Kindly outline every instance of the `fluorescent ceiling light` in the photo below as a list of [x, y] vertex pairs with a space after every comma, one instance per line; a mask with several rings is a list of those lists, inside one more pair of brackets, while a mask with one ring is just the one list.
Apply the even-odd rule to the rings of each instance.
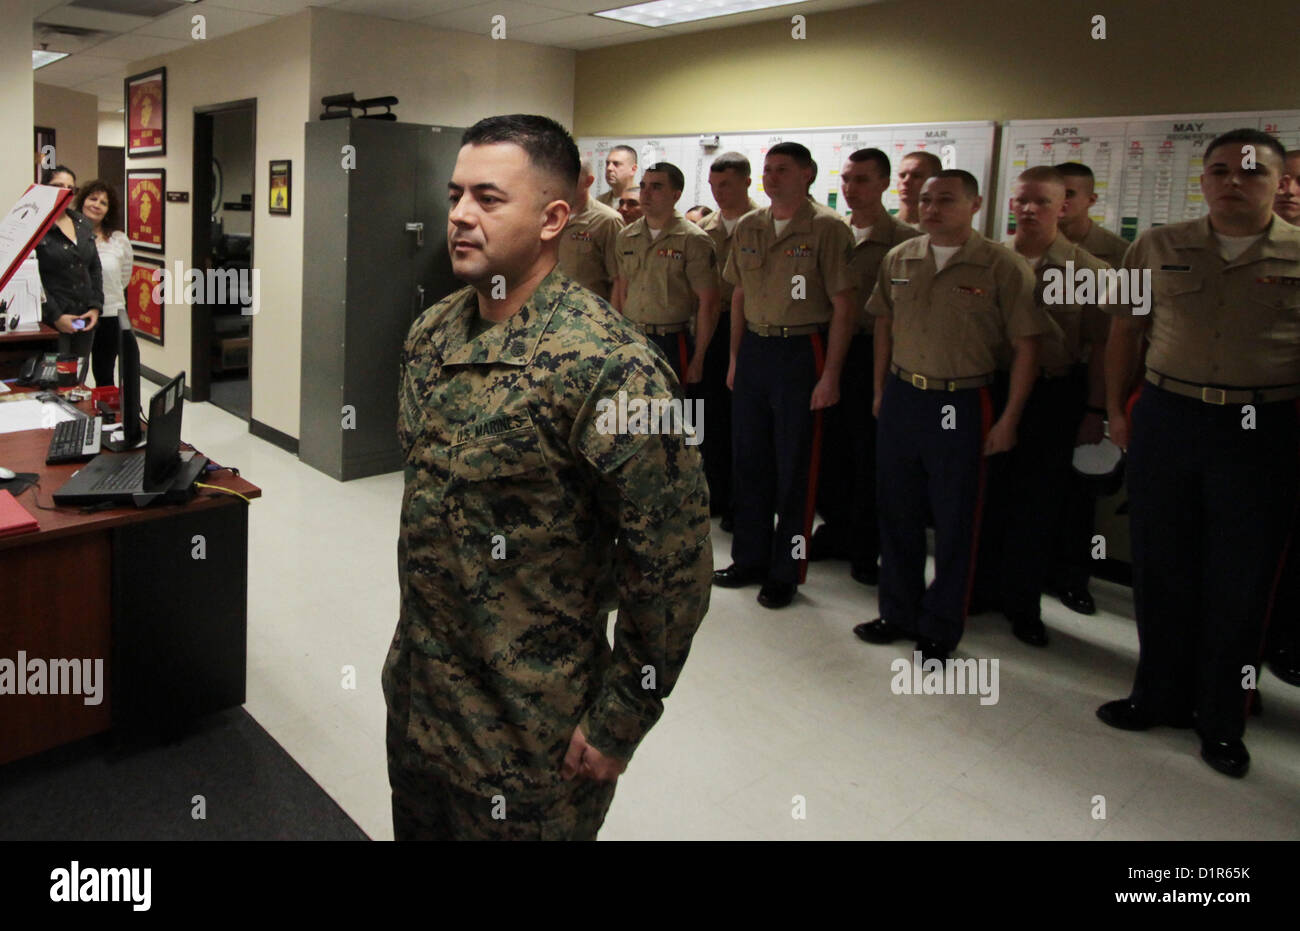
[[67, 57], [71, 53], [42, 50], [32, 50], [32, 66], [34, 71], [38, 69]]
[[655, 0], [649, 2], [598, 12], [593, 15], [651, 27], [665, 26], [804, 2], [804, 0]]

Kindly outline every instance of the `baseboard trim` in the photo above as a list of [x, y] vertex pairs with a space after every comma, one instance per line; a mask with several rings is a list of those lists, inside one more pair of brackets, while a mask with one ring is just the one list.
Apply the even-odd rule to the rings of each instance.
[[249, 432], [260, 439], [267, 441], [293, 455], [297, 456], [299, 451], [299, 440], [289, 435], [267, 425], [255, 419], [249, 418]]

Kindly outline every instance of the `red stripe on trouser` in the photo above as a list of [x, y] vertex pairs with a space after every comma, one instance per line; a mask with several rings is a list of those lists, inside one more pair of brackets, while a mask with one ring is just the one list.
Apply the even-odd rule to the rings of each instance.
[[[807, 551], [811, 544], [812, 530], [815, 514], [817, 483], [820, 461], [823, 425], [823, 411], [819, 409], [814, 412], [811, 450], [803, 530], [804, 556], [800, 561], [799, 581], [801, 585], [805, 582], [808, 562]], [[824, 369], [825, 355], [821, 334], [816, 332], [810, 335], [814, 357], [817, 380], [819, 381]]]
[[970, 551], [971, 555], [965, 594], [962, 611], [962, 621], [965, 621], [969, 608], [974, 583], [987, 474], [987, 457], [984, 453], [984, 448], [992, 423], [992, 401], [989, 387], [980, 387], [981, 422], [977, 492], [974, 511]]
[[681, 385], [685, 395], [687, 384], [688, 358], [686, 332], [681, 330], [678, 334], [678, 342], [679, 356], [681, 368]]
[[[1300, 517], [1300, 497], [1298, 497], [1292, 513], [1291, 528], [1288, 532], [1276, 569], [1267, 604], [1264, 623], [1257, 652], [1256, 673], [1257, 682], [1261, 671], [1263, 654], [1282, 577], [1285, 570], [1290, 552], [1295, 548], [1296, 540], [1294, 530]], [[1247, 690], [1246, 695], [1245, 713], [1248, 714], [1252, 703], [1257, 693], [1255, 690]], [[1300, 398], [1294, 402], [1298, 422], [1300, 422]], [[1297, 449], [1297, 465], [1300, 469], [1300, 445]]]

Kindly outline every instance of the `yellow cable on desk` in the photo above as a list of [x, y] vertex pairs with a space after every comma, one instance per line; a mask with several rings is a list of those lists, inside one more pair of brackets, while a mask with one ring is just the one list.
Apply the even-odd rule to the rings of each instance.
[[196, 487], [205, 488], [224, 493], [236, 496], [251, 504], [251, 499], [244, 495], [234, 490], [210, 484], [197, 482], [195, 484]]

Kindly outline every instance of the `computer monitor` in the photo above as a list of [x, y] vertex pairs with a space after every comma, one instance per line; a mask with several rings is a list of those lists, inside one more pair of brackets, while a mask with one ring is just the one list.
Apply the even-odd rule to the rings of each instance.
[[141, 414], [140, 369], [139, 347], [134, 332], [129, 325], [121, 329], [119, 339], [119, 358], [121, 385], [120, 390], [122, 425], [122, 440], [105, 440], [104, 445], [115, 452], [137, 448], [143, 439], [143, 432], [140, 425]]

